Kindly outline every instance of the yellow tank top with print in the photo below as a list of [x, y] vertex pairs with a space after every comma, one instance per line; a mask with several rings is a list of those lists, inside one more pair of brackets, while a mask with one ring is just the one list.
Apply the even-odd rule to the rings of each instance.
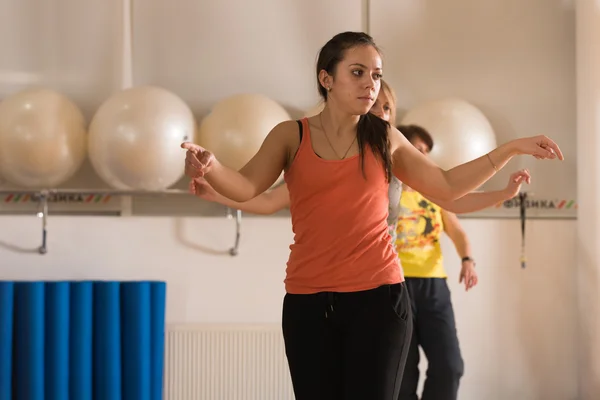
[[432, 278], [447, 278], [443, 263], [443, 258], [441, 250], [440, 239], [444, 229], [442, 215], [440, 207], [425, 198], [416, 191], [404, 191], [401, 195], [395, 244], [397, 252], [401, 262], [405, 277]]

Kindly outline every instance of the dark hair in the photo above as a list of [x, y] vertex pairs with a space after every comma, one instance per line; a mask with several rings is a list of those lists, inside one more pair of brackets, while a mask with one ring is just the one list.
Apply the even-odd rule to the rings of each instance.
[[[319, 74], [321, 70], [325, 70], [329, 75], [334, 76], [337, 66], [343, 59], [347, 50], [358, 46], [371, 46], [380, 52], [372, 37], [365, 33], [361, 32], [344, 32], [336, 35], [325, 44], [320, 50], [316, 66], [316, 70], [319, 93], [326, 103], [328, 91], [319, 83]], [[387, 180], [390, 181], [392, 174], [392, 166], [388, 133], [390, 124], [369, 112], [360, 116], [357, 128], [357, 138], [360, 154], [361, 167], [363, 166], [365, 145], [369, 145], [375, 155], [379, 157], [383, 163]]]
[[396, 128], [411, 142], [415, 137], [423, 141], [427, 146], [430, 152], [433, 148], [434, 144], [433, 138], [427, 130], [422, 127], [417, 125], [412, 124], [410, 125], [400, 125]]

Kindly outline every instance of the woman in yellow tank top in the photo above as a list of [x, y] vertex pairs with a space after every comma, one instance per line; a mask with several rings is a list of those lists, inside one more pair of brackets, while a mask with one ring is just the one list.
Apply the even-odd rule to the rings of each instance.
[[[477, 275], [468, 239], [456, 215], [442, 208], [437, 204], [404, 184], [401, 200], [399, 204], [395, 245], [400, 258], [411, 300], [413, 313], [413, 334], [398, 400], [418, 400], [417, 389], [419, 378], [419, 345], [423, 350], [429, 363], [421, 400], [457, 400], [459, 381], [463, 374], [464, 366], [457, 335], [454, 315], [441, 248], [441, 235], [445, 232], [453, 242], [462, 262], [459, 280], [467, 291], [477, 284]], [[424, 154], [429, 154], [433, 147], [433, 139], [426, 130], [418, 126], [411, 125], [397, 127], [417, 149]], [[519, 190], [519, 180], [512, 180], [504, 192], [507, 198], [514, 196]]]

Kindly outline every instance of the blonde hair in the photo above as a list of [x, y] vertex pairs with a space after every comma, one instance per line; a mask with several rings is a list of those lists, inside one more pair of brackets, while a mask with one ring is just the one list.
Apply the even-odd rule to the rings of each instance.
[[391, 109], [390, 114], [390, 120], [389, 122], [391, 126], [396, 126], [396, 117], [397, 99], [394, 91], [391, 87], [385, 80], [381, 79], [381, 89], [388, 98], [390, 105]]

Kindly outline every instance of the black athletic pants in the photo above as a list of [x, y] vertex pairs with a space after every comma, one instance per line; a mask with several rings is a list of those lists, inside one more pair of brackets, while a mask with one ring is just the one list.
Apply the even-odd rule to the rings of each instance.
[[423, 350], [428, 362], [428, 367], [421, 400], [456, 400], [460, 381], [464, 371], [464, 366], [459, 345], [450, 293], [446, 280], [442, 278], [405, 278], [411, 299], [413, 318], [413, 333], [402, 383], [401, 392], [397, 400], [418, 400], [417, 389], [419, 378], [419, 345]]
[[345, 293], [327, 292], [307, 295], [285, 294], [282, 325], [286, 352], [296, 400], [397, 400], [412, 329], [411, 307], [405, 282], [365, 291]]

